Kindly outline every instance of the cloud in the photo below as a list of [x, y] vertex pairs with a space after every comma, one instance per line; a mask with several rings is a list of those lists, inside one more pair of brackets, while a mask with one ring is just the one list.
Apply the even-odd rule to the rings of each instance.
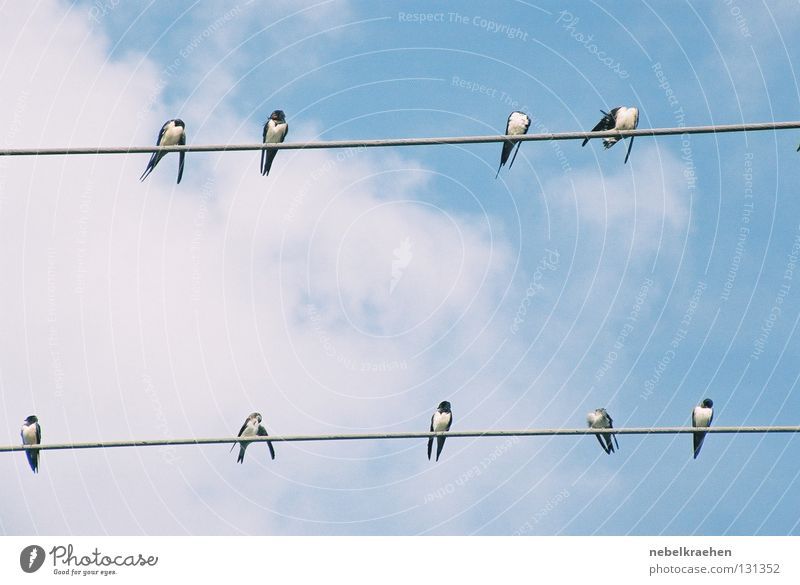
[[[176, 156], [168, 155], [144, 183], [137, 181], [147, 155], [3, 159], [1, 228], [7, 243], [0, 252], [3, 339], [0, 343], [0, 369], [8, 442], [14, 444], [21, 419], [35, 411], [41, 418], [46, 442], [155, 437], [223, 436], [235, 433], [248, 412], [260, 410], [271, 433], [308, 433], [336, 429], [426, 428], [431, 409], [452, 390], [441, 381], [449, 376], [464, 381], [481, 369], [499, 337], [493, 315], [498, 294], [510, 279], [512, 254], [507, 243], [491, 233], [486, 220], [428, 204], [416, 197], [429, 183], [428, 172], [415, 161], [387, 153], [282, 152], [267, 179], [256, 173], [258, 154], [188, 154], [183, 183], [175, 185]], [[46, 453], [34, 488], [23, 457], [4, 457], [0, 462], [11, 482], [6, 501], [18, 503], [2, 522], [8, 533], [170, 533], [305, 532], [363, 529], [379, 501], [389, 516], [417, 503], [385, 498], [381, 485], [399, 493], [404, 483], [415, 481], [425, 444], [418, 445], [414, 467], [382, 464], [384, 459], [411, 446], [362, 444], [277, 446], [278, 460], [274, 466], [255, 445], [241, 467], [226, 446]], [[18, 104], [0, 122], [10, 145], [149, 143], [167, 115], [160, 106], [143, 110], [160, 75], [154, 63], [107, 60], [108, 42], [80, 16], [61, 13], [61, 4], [16, 11], [5, 20], [4, 51], [10, 56], [2, 90], [5, 103]], [[208, 113], [204, 131], [224, 142], [243, 138], [237, 113], [220, 104]], [[455, 373], [447, 370], [454, 358], [473, 366]], [[402, 266], [395, 264], [404, 241], [411, 244]], [[372, 485], [363, 501], [362, 484]]]

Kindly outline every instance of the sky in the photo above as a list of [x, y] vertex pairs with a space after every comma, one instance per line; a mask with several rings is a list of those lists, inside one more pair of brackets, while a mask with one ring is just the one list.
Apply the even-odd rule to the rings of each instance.
[[[601, 141], [524, 142], [513, 166], [498, 169], [500, 144], [279, 152], [268, 177], [259, 175], [257, 152], [188, 153], [182, 183], [176, 185], [177, 155], [167, 155], [143, 183], [148, 154], [0, 158], [0, 443], [15, 445], [25, 416], [38, 415], [45, 443], [234, 436], [249, 412], [259, 411], [271, 435], [427, 431], [437, 403], [451, 401], [456, 430], [584, 427], [587, 412], [604, 406], [618, 427], [689, 426], [693, 405], [712, 397], [715, 425], [796, 425], [800, 420], [800, 269], [799, 130], [637, 138], [627, 165], [624, 144], [604, 151]], [[800, 120], [798, 73], [800, 6], [795, 2], [722, 1], [718, 2], [448, 2], [260, 1], [184, 3], [43, 0], [4, 6], [0, 27], [0, 143], [5, 147], [150, 146], [166, 119], [184, 119], [189, 144], [255, 143], [271, 111], [285, 110], [291, 141], [501, 134], [511, 111], [522, 110], [532, 118], [530, 133], [590, 130], [609, 107], [637, 106], [640, 128]], [[449, 438], [438, 462], [427, 461], [425, 440], [278, 443], [274, 462], [263, 445], [251, 445], [241, 466], [227, 445], [45, 451], [35, 476], [21, 453], [3, 453], [0, 534], [27, 535], [800, 535], [798, 439], [788, 434], [709, 435], [695, 461], [689, 435], [620, 436], [618, 452], [606, 456], [593, 437]]]

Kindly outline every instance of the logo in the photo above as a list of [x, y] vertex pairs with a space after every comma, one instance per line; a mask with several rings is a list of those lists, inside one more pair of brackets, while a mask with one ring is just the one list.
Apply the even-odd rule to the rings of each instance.
[[20, 554], [20, 565], [22, 570], [27, 573], [33, 573], [40, 569], [45, 560], [46, 554], [44, 549], [37, 545], [30, 545], [25, 547]]

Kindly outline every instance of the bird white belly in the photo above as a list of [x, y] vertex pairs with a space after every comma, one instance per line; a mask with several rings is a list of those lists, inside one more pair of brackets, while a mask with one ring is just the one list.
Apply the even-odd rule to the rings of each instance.
[[623, 111], [617, 113], [616, 129], [620, 130], [628, 130], [635, 129], [637, 123], [638, 113], [635, 108], [627, 108]]
[[278, 125], [270, 122], [267, 132], [266, 142], [271, 143], [277, 143], [282, 142], [284, 135], [284, 124]]
[[35, 426], [31, 426], [27, 428], [22, 432], [23, 444], [35, 444], [37, 441]]
[[433, 427], [434, 431], [438, 432], [446, 430], [450, 422], [450, 414], [438, 413], [434, 416]]
[[183, 128], [177, 126], [173, 126], [165, 131], [164, 138], [163, 136], [162, 143], [164, 146], [168, 146], [177, 145], [180, 141], [181, 137], [183, 133]]

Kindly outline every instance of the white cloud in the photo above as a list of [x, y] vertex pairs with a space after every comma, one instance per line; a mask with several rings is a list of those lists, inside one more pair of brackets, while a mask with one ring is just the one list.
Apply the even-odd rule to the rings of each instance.
[[[250, 410], [261, 409], [271, 433], [308, 433], [333, 428], [374, 429], [397, 425], [424, 430], [432, 407], [451, 391], [431, 374], [433, 367], [447, 369], [452, 347], [471, 368], [456, 375], [468, 378], [498, 341], [491, 317], [498, 292], [510, 280], [511, 251], [483, 222], [417, 201], [414, 192], [427, 184], [426, 172], [413, 162], [387, 153], [347, 157], [333, 152], [281, 152], [268, 179], [257, 174], [257, 154], [188, 154], [183, 184], [175, 186], [176, 155], [166, 156], [144, 184], [137, 181], [148, 155], [3, 159], [0, 269], [3, 304], [0, 367], [7, 443], [15, 443], [21, 419], [35, 411], [41, 418], [46, 442], [153, 437], [220, 436], [234, 433]], [[356, 502], [365, 476], [376, 484], [413, 482], [425, 443], [416, 446], [414, 466], [390, 470], [358, 459], [410, 448], [409, 443], [388, 447], [361, 443], [343, 448], [325, 445], [278, 445], [278, 463], [270, 463], [259, 445], [249, 448], [244, 467], [223, 447], [45, 453], [40, 476], [32, 478], [22, 456], [0, 458], [6, 477], [17, 477], [5, 494], [8, 502], [22, 503], [2, 521], [7, 532], [128, 533], [315, 531], [317, 524], [288, 521], [284, 517], [358, 520], [376, 515], [367, 504], [326, 508], [329, 491], [343, 489], [346, 500]], [[150, 143], [167, 113], [143, 110], [160, 73], [152, 64], [106, 60], [107, 42], [75, 15], [63, 16], [57, 2], [7, 14], [1, 42], [9, 59], [0, 98], [19, 107], [3, 115], [0, 126], [9, 143], [33, 145]], [[208, 135], [231, 141], [241, 139], [236, 114], [219, 106], [204, 121]], [[390, 295], [394, 249], [407, 238], [415, 247], [400, 281]], [[381, 499], [395, 512], [408, 503]]]

